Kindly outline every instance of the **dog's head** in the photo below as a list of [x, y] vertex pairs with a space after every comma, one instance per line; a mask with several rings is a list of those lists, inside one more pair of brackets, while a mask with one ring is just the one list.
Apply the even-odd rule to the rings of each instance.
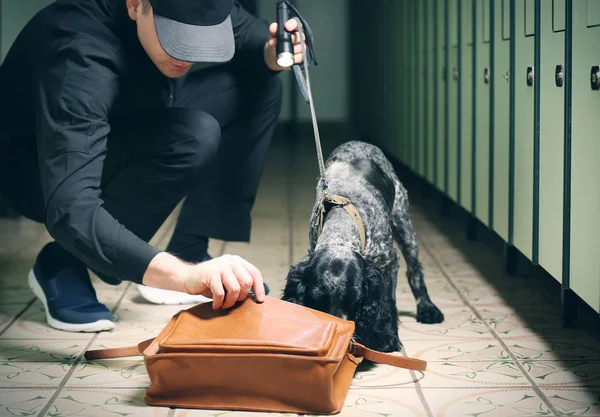
[[391, 283], [387, 283], [380, 269], [373, 263], [365, 260], [360, 254], [351, 251], [341, 252], [331, 249], [322, 249], [309, 255], [307, 259], [291, 267], [288, 276], [282, 299], [333, 315], [348, 320], [355, 321], [357, 341], [368, 347], [384, 352], [398, 351], [401, 347], [398, 337], [398, 315], [396, 305], [390, 291]]

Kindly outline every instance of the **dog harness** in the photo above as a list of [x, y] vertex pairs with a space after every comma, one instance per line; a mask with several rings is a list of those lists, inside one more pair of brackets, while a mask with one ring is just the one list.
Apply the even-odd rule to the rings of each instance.
[[364, 254], [366, 247], [366, 236], [363, 222], [358, 210], [347, 198], [339, 195], [331, 195], [326, 192], [324, 192], [320, 203], [317, 208], [316, 214], [317, 222], [317, 238], [319, 237], [322, 231], [324, 217], [331, 208], [336, 206], [341, 207], [353, 218], [359, 233], [361, 248], [361, 254]]

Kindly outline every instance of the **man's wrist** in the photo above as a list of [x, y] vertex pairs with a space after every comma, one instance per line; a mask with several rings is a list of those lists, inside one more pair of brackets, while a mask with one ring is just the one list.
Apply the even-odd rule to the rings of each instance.
[[186, 276], [188, 272], [189, 265], [172, 255], [166, 252], [160, 252], [152, 259], [142, 279], [142, 284], [147, 286], [166, 290], [170, 290], [182, 292], [186, 292], [185, 284]]

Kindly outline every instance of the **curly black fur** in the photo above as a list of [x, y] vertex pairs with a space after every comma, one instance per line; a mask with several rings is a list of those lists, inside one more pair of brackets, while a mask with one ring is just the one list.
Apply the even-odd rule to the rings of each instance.
[[366, 238], [366, 251], [361, 255], [359, 234], [353, 219], [340, 207], [332, 207], [325, 216], [321, 236], [317, 234], [316, 208], [321, 199], [321, 189], [317, 188], [316, 203], [310, 221], [310, 245], [308, 257], [290, 268], [282, 299], [353, 321], [356, 325], [356, 340], [368, 347], [383, 352], [400, 351], [402, 347], [398, 334], [398, 312], [396, 304], [396, 288], [399, 265], [397, 252], [394, 242], [398, 244], [407, 263], [407, 279], [417, 304], [417, 321], [424, 323], [441, 323], [444, 319], [443, 313], [430, 300], [424, 281], [422, 267], [418, 259], [418, 243], [409, 215], [407, 194], [397, 177], [391, 165], [378, 147], [362, 142], [351, 141], [336, 148], [326, 162], [326, 176], [330, 193], [347, 197], [358, 210], [364, 223]]

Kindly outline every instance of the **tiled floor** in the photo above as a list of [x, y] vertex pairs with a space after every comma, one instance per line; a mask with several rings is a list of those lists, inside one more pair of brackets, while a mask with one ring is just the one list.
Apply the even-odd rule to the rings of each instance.
[[[600, 416], [600, 342], [580, 330], [562, 330], [558, 309], [535, 282], [522, 278], [510, 278], [504, 275], [501, 260], [482, 244], [466, 241], [455, 223], [436, 219], [414, 198], [411, 212], [422, 245], [420, 254], [432, 298], [445, 313], [446, 321], [438, 325], [416, 324], [414, 301], [402, 275], [398, 292], [401, 315], [400, 335], [408, 355], [429, 361], [429, 369], [424, 374], [380, 365], [371, 371], [356, 375], [341, 416], [510, 416], [571, 415]], [[258, 414], [158, 408], [146, 407], [143, 400], [144, 391], [149, 382], [142, 361], [136, 357], [87, 363], [81, 356], [86, 349], [129, 345], [155, 335], [180, 307], [147, 305], [132, 285], [109, 286], [95, 279], [98, 295], [115, 313], [117, 328], [110, 333], [79, 334], [54, 331], [46, 324], [40, 302], [36, 301], [27, 287], [26, 276], [36, 253], [49, 238], [42, 227], [27, 221], [0, 220], [0, 415], [27, 416], [221, 416]], [[294, 151], [280, 143], [274, 146], [267, 165], [254, 215], [252, 244], [211, 242], [211, 254], [234, 253], [242, 255], [260, 268], [276, 296], [280, 294], [289, 265], [301, 259], [307, 249], [307, 223], [313, 203], [315, 182], [318, 172], [312, 136], [308, 136]], [[173, 221], [171, 217], [152, 241], [163, 247], [168, 242]], [[324, 146], [325, 156], [332, 147]]]

